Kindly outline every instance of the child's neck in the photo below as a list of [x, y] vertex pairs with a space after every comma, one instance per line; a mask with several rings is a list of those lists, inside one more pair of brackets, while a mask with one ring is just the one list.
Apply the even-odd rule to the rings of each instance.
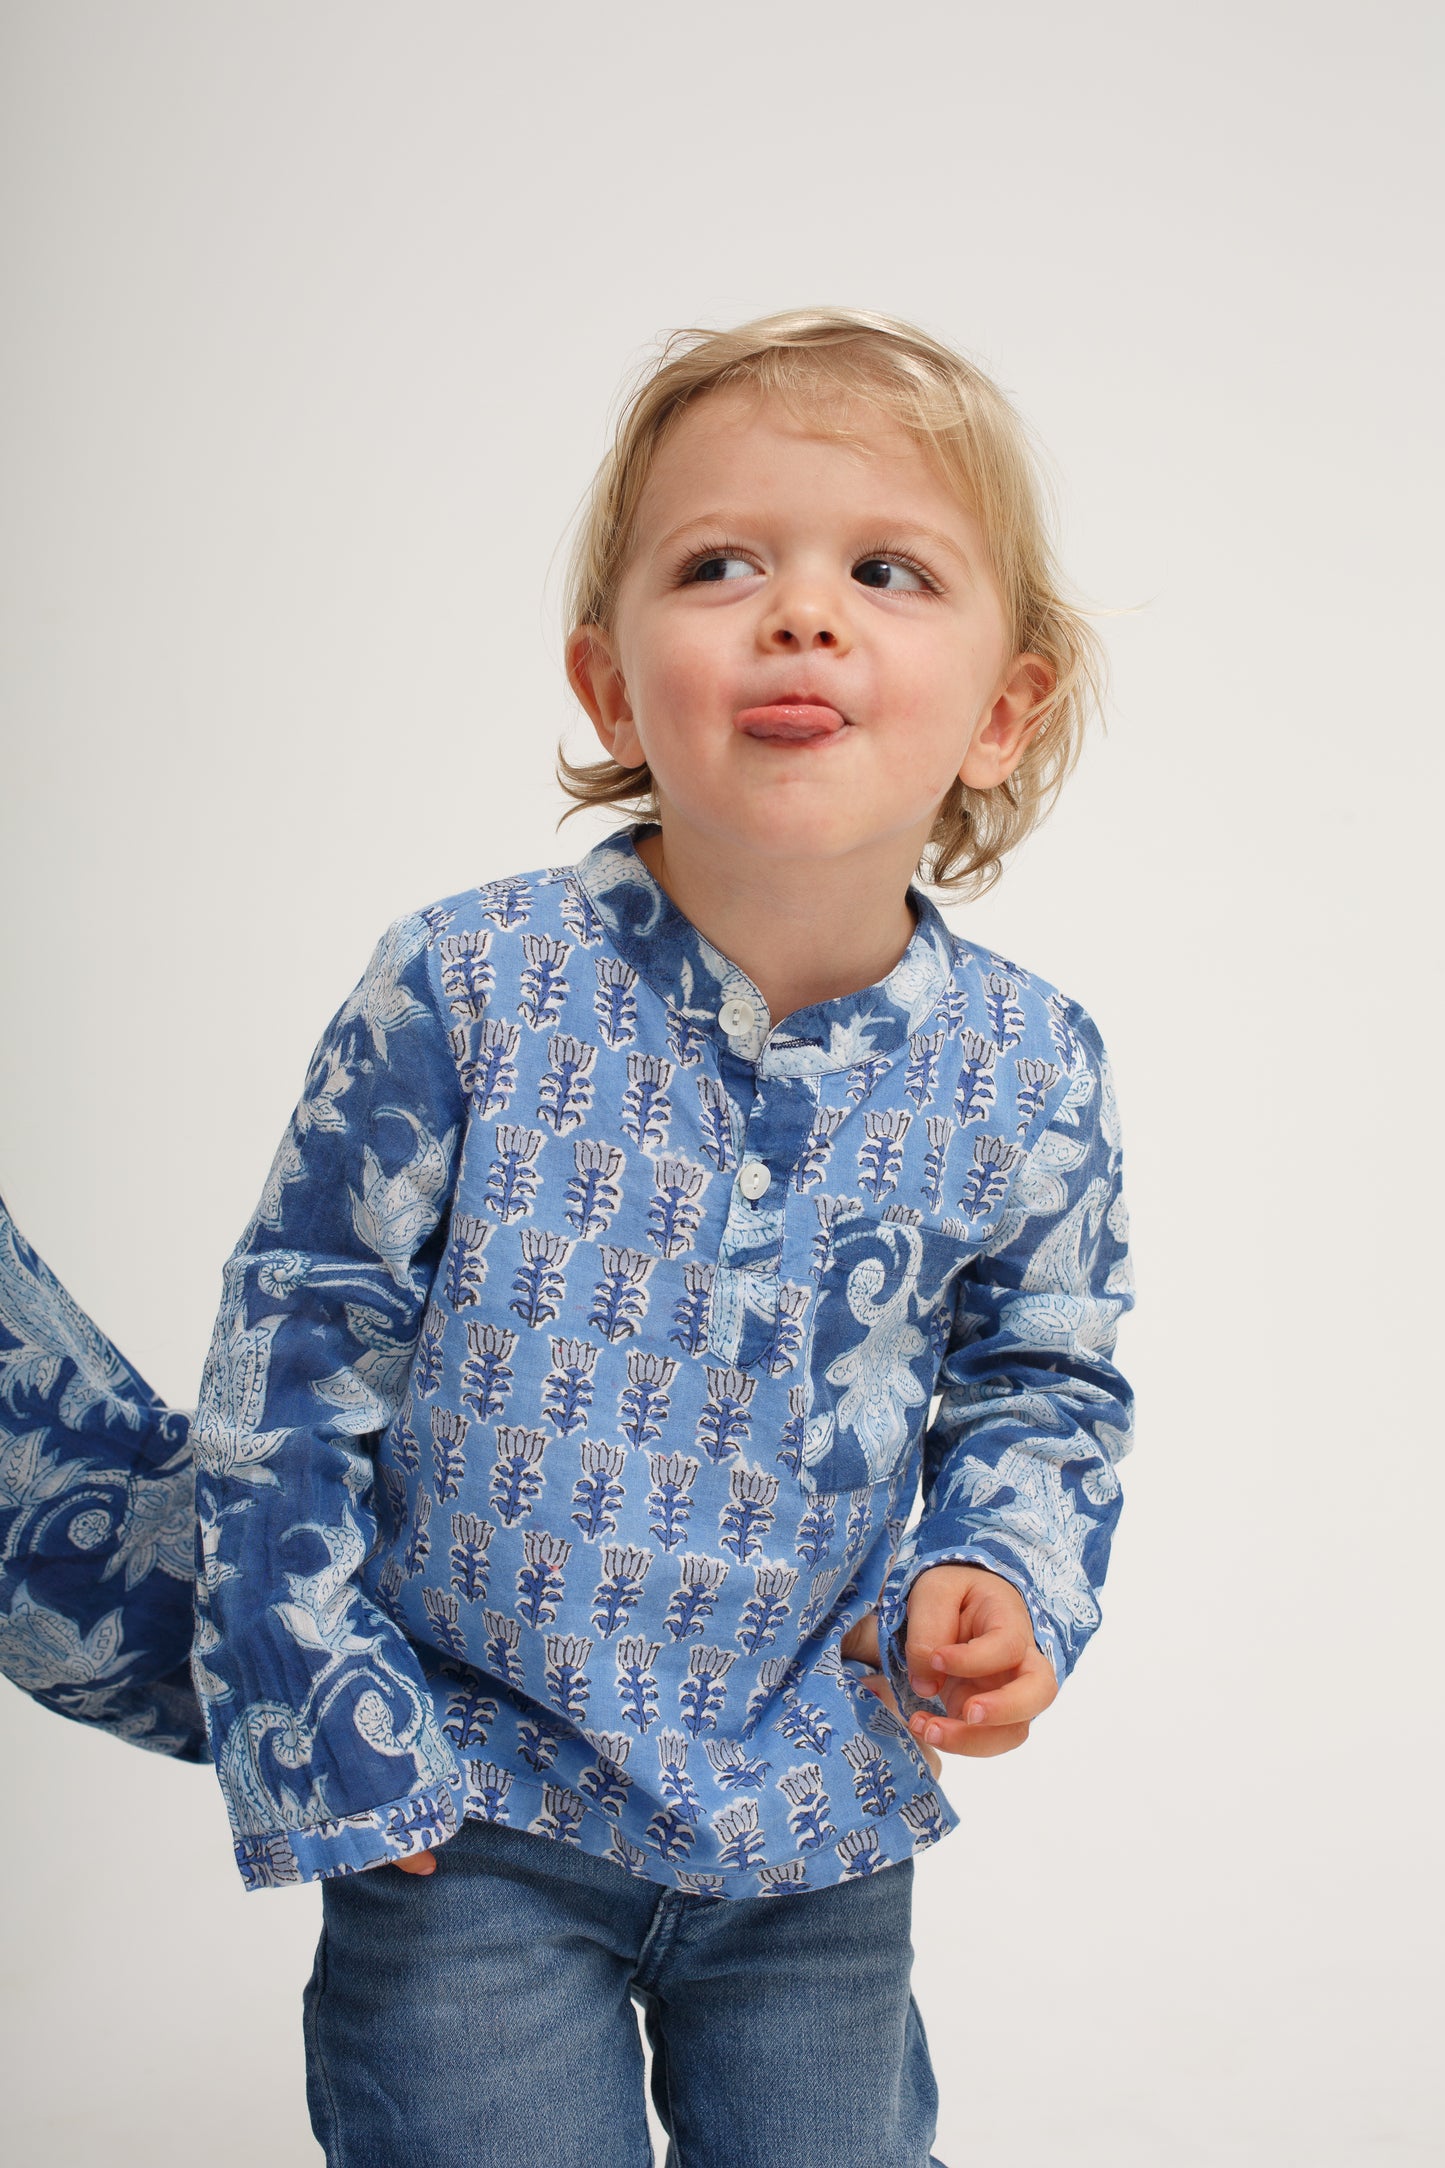
[[638, 839], [638, 855], [677, 907], [718, 950], [747, 974], [763, 995], [774, 1023], [803, 1008], [865, 989], [886, 977], [903, 955], [917, 923], [905, 895], [909, 874], [896, 863], [817, 865], [754, 861], [707, 838], [679, 838], [656, 830]]

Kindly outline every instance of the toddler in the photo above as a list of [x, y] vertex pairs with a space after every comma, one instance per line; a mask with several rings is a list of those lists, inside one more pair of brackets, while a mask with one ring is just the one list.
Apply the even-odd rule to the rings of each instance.
[[1021, 423], [985, 376], [919, 331], [877, 315], [817, 309], [674, 339], [632, 397], [585, 511], [569, 582], [567, 671], [605, 757], [559, 770], [577, 804], [620, 808], [627, 820], [575, 863], [489, 880], [395, 922], [323, 1036], [253, 1219], [230, 1259], [193, 1430], [198, 1536], [194, 1681], [248, 1889], [322, 1879], [323, 1931], [303, 2003], [311, 2120], [331, 2168], [639, 2168], [650, 2160], [635, 2001], [642, 2009], [670, 2168], [927, 2168], [937, 2094], [909, 1981], [912, 1860], [958, 1821], [935, 1782], [939, 1751], [988, 1756], [1022, 1743], [1097, 1624], [1131, 1404], [1111, 1351], [1129, 1291], [1118, 1125], [1106, 1057], [1090, 1017], [1038, 976], [953, 934], [916, 881], [976, 892], [1045, 809], [1074, 761], [1098, 675], [1092, 633], [1059, 596]]

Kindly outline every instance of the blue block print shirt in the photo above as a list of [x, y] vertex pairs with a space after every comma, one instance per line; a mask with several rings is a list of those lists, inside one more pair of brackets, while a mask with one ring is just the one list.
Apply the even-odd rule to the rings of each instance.
[[68, 1293], [23, 1237], [0, 1200], [0, 1672], [44, 1708], [147, 1749], [195, 1763], [209, 1758], [189, 1664], [193, 1625], [195, 1517], [188, 1416], [165, 1405]]
[[928, 1565], [972, 1560], [1013, 1582], [1061, 1679], [1097, 1622], [1130, 1402], [1110, 1355], [1128, 1290], [1118, 1128], [1107, 1063], [1091, 1020], [1050, 986], [956, 937], [919, 891], [910, 945], [885, 981], [771, 1023], [758, 989], [676, 910], [622, 829], [573, 866], [495, 881], [396, 922], [322, 1038], [255, 1214], [231, 1257], [193, 1429], [198, 1542], [193, 1674], [246, 1885], [259, 1888], [372, 1867], [488, 1817], [581, 1847], [650, 1880], [727, 1898], [799, 1891], [872, 1871], [935, 1841], [956, 1822], [908, 1733], [839, 1650], [846, 1627], [876, 1603], [888, 1670], [905, 1709], [917, 1706], [901, 1663], [907, 1593]]

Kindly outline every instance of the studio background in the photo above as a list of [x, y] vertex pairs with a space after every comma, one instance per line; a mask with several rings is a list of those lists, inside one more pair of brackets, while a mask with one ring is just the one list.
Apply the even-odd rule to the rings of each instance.
[[[0, 8], [0, 253], [6, 322], [0, 419], [0, 713], [4, 714], [1, 1185], [26, 1235], [159, 1391], [192, 1407], [227, 1254], [251, 1212], [316, 1039], [393, 915], [478, 880], [576, 856], [616, 819], [557, 821], [554, 746], [585, 744], [561, 671], [561, 540], [607, 438], [609, 408], [659, 331], [823, 300], [904, 315], [996, 373], [1051, 453], [1072, 580], [1104, 606], [1114, 674], [1110, 728], [995, 893], [949, 917], [1077, 995], [1100, 1022], [1118, 1074], [1141, 1300], [1119, 1343], [1141, 1410], [1101, 1632], [1022, 1752], [946, 1769], [963, 1828], [918, 1866], [917, 1987], [944, 2093], [937, 2151], [954, 2168], [1409, 2168], [1439, 2159], [1437, 1608], [1442, 1501], [1429, 1282], [1437, 1251], [1433, 902], [1438, 329], [1426, 291], [1439, 73], [1424, 5], [912, 5], [551, 6], [177, 0], [14, 0]], [[4, 2111], [9, 2159], [67, 2168], [317, 2168], [303, 2094], [300, 1999], [320, 1922], [317, 1888], [243, 1894], [215, 1779], [61, 1721], [1, 1683]]]

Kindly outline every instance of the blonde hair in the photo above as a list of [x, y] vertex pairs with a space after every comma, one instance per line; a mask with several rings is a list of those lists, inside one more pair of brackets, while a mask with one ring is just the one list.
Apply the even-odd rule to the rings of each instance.
[[[1005, 857], [1046, 814], [1078, 758], [1090, 714], [1102, 711], [1106, 667], [1101, 642], [1081, 610], [1061, 593], [1039, 464], [1024, 423], [995, 383], [977, 367], [912, 325], [870, 312], [817, 308], [776, 314], [727, 331], [688, 329], [672, 333], [633, 388], [587, 498], [571, 553], [565, 598], [568, 634], [587, 624], [612, 632], [620, 584], [632, 552], [640, 502], [661, 445], [684, 408], [707, 393], [742, 385], [789, 402], [846, 439], [845, 410], [858, 405], [886, 414], [919, 442], [982, 525], [1003, 602], [1011, 654], [1028, 651], [1045, 658], [1055, 673], [1053, 687], [1029, 712], [1042, 718], [1011, 777], [990, 790], [976, 792], [955, 778], [939, 810], [917, 874], [941, 891], [975, 895], [994, 884]], [[574, 764], [558, 749], [557, 778], [573, 802], [563, 819], [585, 806], [628, 805], [643, 819], [659, 818], [653, 778], [645, 763], [629, 769], [612, 760]]]

